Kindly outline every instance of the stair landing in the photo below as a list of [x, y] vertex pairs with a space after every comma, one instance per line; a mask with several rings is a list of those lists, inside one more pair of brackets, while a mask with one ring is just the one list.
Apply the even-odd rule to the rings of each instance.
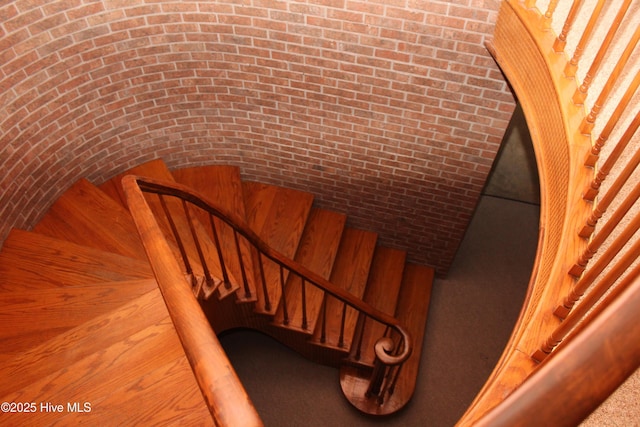
[[422, 354], [422, 348], [434, 275], [434, 269], [427, 267], [408, 264], [405, 269], [402, 287], [398, 299], [396, 315], [401, 324], [406, 326], [407, 330], [413, 341], [413, 350], [408, 360], [404, 364], [400, 372], [394, 393], [384, 397], [384, 404], [380, 405], [375, 397], [367, 398], [366, 393], [368, 386], [368, 377], [362, 369], [347, 365], [340, 369], [340, 381], [343, 392], [352, 405], [364, 412], [374, 415], [386, 415], [396, 412], [405, 406], [414, 394], [417, 377]]
[[[195, 424], [198, 416], [200, 425], [213, 424], [181, 345], [165, 307], [163, 299], [157, 287], [117, 309], [87, 321], [4, 362], [0, 374], [4, 378], [12, 378], [0, 385], [1, 401], [35, 402], [39, 405], [54, 404], [53, 409], [40, 410], [27, 414], [8, 414], [13, 425], [41, 425], [86, 423], [99, 425], [107, 420], [116, 424], [131, 424], [134, 419], [161, 423], [174, 422], [184, 415]], [[73, 411], [67, 404], [79, 404]]]

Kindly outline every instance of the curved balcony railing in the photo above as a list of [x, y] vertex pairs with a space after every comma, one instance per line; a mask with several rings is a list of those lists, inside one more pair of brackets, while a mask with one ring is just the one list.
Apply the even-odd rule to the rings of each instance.
[[541, 179], [541, 215], [538, 253], [526, 300], [510, 340], [495, 370], [458, 425], [575, 425], [587, 416], [640, 366], [640, 269], [639, 265], [640, 191], [640, 107], [640, 53], [637, 45], [640, 38], [640, 4], [636, 1], [609, 2], [602, 0], [548, 1], [503, 1], [493, 39], [487, 46], [510, 82], [523, 108], [531, 134]]

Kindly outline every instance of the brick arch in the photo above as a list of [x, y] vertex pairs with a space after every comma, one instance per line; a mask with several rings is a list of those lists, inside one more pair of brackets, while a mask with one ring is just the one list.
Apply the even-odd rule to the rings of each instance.
[[314, 192], [320, 205], [348, 211], [356, 225], [378, 231], [387, 245], [409, 248], [413, 259], [446, 270], [471, 215], [514, 104], [500, 74], [481, 44], [491, 32], [498, 1], [486, 0], [473, 7], [426, 0], [422, 2], [385, 2], [329, 0], [314, 2], [206, 2], [202, 1], [160, 2], [17, 0], [0, 8], [0, 109], [0, 138], [2, 241], [11, 226], [30, 227], [68, 185], [83, 176], [97, 183], [138, 163], [160, 157], [172, 167], [210, 163], [239, 164], [247, 177]]

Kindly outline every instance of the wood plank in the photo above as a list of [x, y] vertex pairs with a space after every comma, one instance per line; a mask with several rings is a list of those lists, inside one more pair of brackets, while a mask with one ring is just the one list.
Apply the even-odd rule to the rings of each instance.
[[[377, 234], [368, 231], [346, 228], [343, 234], [330, 278], [330, 282], [346, 290], [358, 298], [362, 298], [366, 287], [377, 239]], [[340, 338], [344, 304], [334, 297], [326, 296], [326, 315], [325, 340], [321, 343], [322, 330], [320, 326], [322, 319], [322, 314], [314, 333], [313, 342], [316, 344], [341, 349], [349, 349], [357, 321], [358, 314], [356, 310], [346, 306], [342, 348], [340, 344]]]
[[[213, 206], [218, 206], [236, 215], [244, 221], [246, 216], [239, 168], [232, 166], [213, 165], [187, 168], [172, 171], [176, 181], [193, 189], [212, 202]], [[216, 219], [214, 222], [222, 249], [223, 257], [232, 285], [231, 287], [219, 286], [217, 290], [218, 298], [225, 298], [229, 293], [237, 291], [237, 300], [247, 302], [256, 300], [255, 274], [253, 268], [253, 262], [250, 247], [244, 239], [239, 239], [240, 251], [245, 272], [243, 276], [233, 229], [221, 221]], [[213, 236], [210, 223], [209, 215], [199, 209], [196, 215], [208, 236]], [[216, 268], [217, 274], [222, 277], [221, 268]], [[247, 280], [248, 294], [245, 288], [244, 278]], [[218, 260], [214, 259], [213, 264], [219, 264]]]
[[81, 179], [70, 188], [56, 201], [45, 215], [34, 228], [36, 232], [63, 240], [135, 258], [146, 259], [145, 252], [129, 212], [103, 192], [86, 180]]
[[242, 183], [239, 168], [234, 166], [218, 165], [212, 165], [208, 166], [204, 166], [185, 168], [171, 171], [175, 180], [194, 189], [216, 203], [237, 214], [244, 219], [245, 215], [245, 209], [242, 188]]
[[[213, 426], [214, 422], [203, 398], [190, 366], [186, 357], [182, 355], [160, 367], [154, 371], [142, 376], [126, 387], [108, 394], [107, 398], [96, 403], [97, 410], [91, 412], [91, 418], [97, 425], [105, 420], [120, 425], [169, 425], [192, 426]], [[85, 422], [85, 417], [78, 415], [77, 419]], [[68, 424], [66, 419], [62, 424]]]
[[113, 281], [123, 281], [139, 279], [148, 279], [153, 277], [149, 264], [144, 261], [71, 243], [36, 233], [14, 229], [9, 234], [0, 253], [0, 289], [7, 292], [48, 287], [74, 286]]
[[[266, 243], [287, 257], [293, 258], [295, 254], [313, 203], [313, 195], [304, 192], [252, 182], [243, 182], [243, 191], [248, 224]], [[270, 309], [265, 306], [265, 295], [259, 275], [258, 260], [254, 259], [256, 277], [258, 300], [256, 307], [257, 312], [268, 314], [275, 314], [282, 292], [279, 267], [267, 260], [263, 264], [267, 294], [271, 305]]]
[[434, 275], [434, 270], [429, 267], [407, 264], [405, 268], [401, 287], [396, 309], [396, 317], [406, 329], [412, 340], [412, 353], [401, 369], [393, 394], [385, 396], [385, 401], [381, 406], [375, 398], [367, 398], [365, 394], [368, 388], [370, 371], [359, 368], [352, 365], [342, 367], [340, 373], [341, 388], [349, 401], [356, 407], [362, 411], [373, 415], [388, 415], [398, 411], [408, 403], [414, 393], [421, 357]]
[[[364, 296], [364, 301], [381, 311], [391, 315], [394, 315], [405, 267], [406, 252], [400, 250], [383, 247], [376, 247], [370, 273]], [[368, 319], [365, 323], [363, 334], [361, 355], [358, 363], [372, 365], [375, 359], [375, 355], [373, 349], [376, 342], [384, 335], [385, 327], [381, 324]], [[352, 348], [352, 357], [356, 349]]]
[[272, 247], [286, 256], [294, 257], [313, 202], [313, 195], [305, 192], [263, 184], [248, 182], [243, 182], [247, 220], [254, 231]]
[[[324, 278], [328, 279], [331, 273], [346, 221], [345, 215], [322, 209], [313, 208], [310, 213], [297, 251], [294, 259], [303, 266]], [[304, 308], [302, 302], [302, 281], [298, 275], [290, 275], [287, 281], [285, 295], [289, 322], [285, 325], [284, 308], [282, 302], [273, 320], [275, 324], [288, 328], [312, 334], [321, 311], [324, 299], [324, 291], [308, 283], [305, 284], [305, 293], [307, 326], [303, 327]]]
[[121, 184], [122, 178], [127, 175], [135, 175], [165, 180], [169, 181], [173, 181], [173, 176], [162, 159], [156, 159], [134, 167], [114, 176], [104, 183], [99, 186], [99, 188], [123, 206], [126, 206], [126, 199]]
[[49, 288], [0, 294], [0, 346], [3, 355], [15, 355], [93, 318], [106, 313], [156, 288], [157, 284], [153, 278], [135, 281], [101, 283], [92, 285], [58, 288]]
[[[266, 241], [268, 234], [262, 231], [265, 226], [273, 204], [275, 203], [279, 191], [278, 187], [255, 182], [243, 182], [243, 194], [246, 218], [248, 223], [254, 231]], [[295, 253], [295, 249], [291, 254]]]
[[94, 318], [51, 339], [29, 349], [23, 353], [7, 360], [0, 368], [0, 377], [12, 380], [0, 382], [0, 396], [6, 396], [58, 371], [66, 366], [70, 366], [91, 355], [117, 343], [124, 341], [135, 334], [161, 322], [167, 322], [168, 316], [167, 310], [159, 289], [155, 289], [137, 298], [115, 310]]
[[[61, 359], [58, 354], [44, 355], [40, 362], [48, 365], [46, 375], [35, 378], [1, 396], [9, 401], [26, 398], [30, 401], [47, 401], [53, 397], [71, 402], [86, 399], [95, 403], [105, 399], [107, 395], [136, 380], [147, 372], [152, 371], [178, 356], [184, 356], [170, 319], [165, 309], [165, 318], [136, 330], [131, 330], [129, 334], [114, 342], [103, 342], [100, 336], [93, 330], [83, 330], [85, 340], [90, 339], [99, 343], [81, 357], [68, 360]], [[127, 319], [121, 318], [111, 326], [116, 327]]]
[[402, 408], [410, 399], [414, 392], [420, 364], [424, 339], [428, 316], [435, 269], [408, 263], [405, 268], [403, 281], [396, 310], [396, 317], [402, 326], [404, 325], [413, 341], [412, 354], [404, 365], [399, 376], [396, 391], [389, 399], [387, 405], [390, 407], [394, 406], [398, 409]]
[[[92, 411], [88, 413], [68, 414], [62, 420], [59, 413], [40, 412], [35, 418], [44, 424], [59, 422], [70, 422], [75, 419], [85, 422], [105, 420], [111, 422], [121, 419], [125, 424], [136, 418], [179, 421], [182, 416], [193, 409], [210, 419], [208, 411], [168, 314], [165, 310], [166, 318], [157, 323], [150, 325], [122, 340], [92, 353], [74, 363], [68, 364], [19, 390], [2, 397], [16, 401], [23, 399], [36, 402], [48, 402], [54, 395], [57, 402], [90, 402]], [[180, 396], [184, 399], [180, 403], [175, 399]], [[95, 331], [87, 331], [91, 335], [95, 335]]]

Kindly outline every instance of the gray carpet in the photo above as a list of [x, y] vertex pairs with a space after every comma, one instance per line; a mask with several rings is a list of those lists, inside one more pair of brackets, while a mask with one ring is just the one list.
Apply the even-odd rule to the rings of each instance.
[[363, 415], [353, 408], [342, 395], [337, 370], [312, 363], [266, 336], [250, 331], [232, 331], [221, 337], [221, 341], [266, 426], [273, 427], [298, 426], [453, 426], [468, 406], [490, 373], [507, 341], [523, 301], [535, 255], [538, 231], [539, 206], [490, 196], [483, 196], [448, 276], [435, 281], [423, 353], [423, 359], [414, 397], [407, 407], [391, 417], [374, 418]]

